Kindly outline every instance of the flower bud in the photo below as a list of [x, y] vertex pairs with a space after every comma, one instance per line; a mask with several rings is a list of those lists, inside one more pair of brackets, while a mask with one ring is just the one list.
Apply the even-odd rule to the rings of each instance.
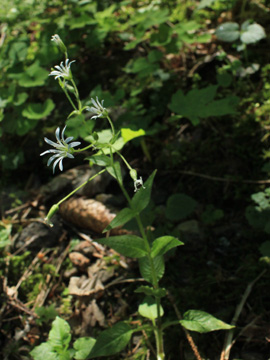
[[60, 35], [55, 34], [54, 36], [53, 34], [51, 41], [54, 41], [60, 49], [64, 54], [67, 54], [67, 49], [65, 45], [59, 36]]
[[50, 220], [53, 216], [59, 209], [59, 205], [58, 204], [54, 204], [50, 209], [45, 219], [45, 222], [51, 226]]
[[133, 181], [136, 181], [137, 179], [137, 171], [135, 169], [131, 169], [129, 173], [131, 178], [132, 178]]

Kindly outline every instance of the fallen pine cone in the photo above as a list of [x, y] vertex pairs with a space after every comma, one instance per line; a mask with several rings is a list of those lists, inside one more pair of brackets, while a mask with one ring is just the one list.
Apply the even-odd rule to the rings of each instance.
[[[64, 220], [84, 229], [91, 230], [97, 233], [101, 233], [106, 227], [114, 218], [117, 215], [109, 209], [102, 203], [98, 201], [93, 199], [89, 199], [73, 197], [61, 204], [59, 211]], [[120, 228], [116, 228], [111, 230], [111, 234], [116, 235], [125, 234], [129, 233], [128, 231]]]

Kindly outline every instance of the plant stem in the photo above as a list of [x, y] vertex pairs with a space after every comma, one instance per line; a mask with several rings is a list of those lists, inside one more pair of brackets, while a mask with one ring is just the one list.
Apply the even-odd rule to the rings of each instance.
[[82, 107], [80, 99], [79, 92], [75, 83], [72, 77], [71, 82], [72, 84], [75, 92], [75, 96], [78, 104], [78, 110], [81, 114]]
[[[163, 336], [161, 318], [161, 313], [160, 308], [161, 310], [160, 297], [155, 297], [156, 302], [157, 306], [157, 323], [153, 323], [155, 330], [154, 330], [156, 342], [157, 354], [157, 360], [164, 360], [165, 358], [163, 340]], [[136, 220], [147, 250], [147, 257], [151, 268], [151, 272], [153, 281], [153, 287], [158, 290], [159, 287], [158, 280], [154, 263], [153, 259], [151, 255], [151, 248], [146, 234], [139, 214], [138, 213], [135, 217]], [[130, 206], [132, 209], [132, 203], [130, 198], [126, 190], [122, 184], [118, 181], [120, 187]]]
[[57, 205], [59, 205], [69, 198], [70, 197], [75, 193], [89, 182], [93, 180], [96, 177], [100, 175], [107, 170], [105, 169], [103, 169], [97, 173], [90, 178], [71, 192], [65, 197], [58, 202]]
[[107, 116], [107, 120], [108, 120], [112, 130], [112, 137], [113, 139], [115, 135], [115, 131], [114, 126], [112, 122], [112, 121], [109, 116]]

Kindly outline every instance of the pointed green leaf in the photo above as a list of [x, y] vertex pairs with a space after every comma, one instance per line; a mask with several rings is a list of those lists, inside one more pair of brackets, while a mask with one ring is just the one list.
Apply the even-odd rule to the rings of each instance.
[[70, 328], [69, 324], [64, 320], [59, 317], [56, 317], [52, 324], [52, 327], [49, 333], [49, 341], [53, 348], [57, 350], [58, 349], [62, 349], [68, 346], [71, 339]]
[[144, 294], [149, 296], [158, 297], [160, 298], [166, 296], [166, 289], [162, 288], [154, 289], [153, 287], [147, 286], [141, 286], [135, 290], [135, 293], [144, 293]]
[[87, 358], [88, 359], [105, 356], [110, 356], [115, 354], [119, 352], [124, 349], [130, 340], [133, 332], [129, 325], [123, 322], [119, 322], [111, 328], [102, 332], [98, 337], [96, 342], [93, 348]]
[[107, 166], [106, 168], [110, 175], [114, 177], [121, 185], [122, 183], [122, 178], [121, 167], [119, 162], [114, 162], [113, 166]]
[[171, 249], [178, 246], [183, 245], [183, 243], [176, 238], [172, 236], [162, 236], [164, 237], [160, 237], [154, 240], [151, 251], [151, 256], [154, 257], [158, 256], [159, 255], [163, 255]]
[[134, 211], [133, 211], [129, 208], [125, 208], [121, 210], [117, 215], [103, 231], [103, 233], [110, 230], [123, 225], [132, 219], [135, 215]]
[[86, 359], [89, 353], [93, 348], [96, 342], [96, 339], [89, 337], [81, 337], [75, 341], [73, 346], [76, 351], [74, 358], [77, 360], [82, 360]]
[[[154, 282], [152, 272], [152, 270], [148, 257], [144, 257], [139, 259], [139, 266], [140, 272], [143, 278], [147, 281], [153, 284]], [[158, 280], [159, 280], [163, 277], [165, 269], [164, 261], [163, 256], [158, 256], [152, 259], [157, 279]]]
[[122, 235], [120, 236], [114, 236], [106, 238], [96, 240], [97, 242], [108, 246], [125, 256], [136, 258], [140, 258], [145, 256], [147, 253], [147, 249], [146, 251], [144, 240], [141, 238], [137, 236], [133, 235]]
[[184, 320], [180, 320], [181, 325], [187, 329], [191, 331], [195, 331], [201, 333], [205, 333], [217, 330], [228, 330], [234, 328], [234, 326], [228, 324], [203, 311], [195, 310], [189, 310], [184, 314], [183, 319]]
[[151, 197], [151, 193], [153, 182], [156, 173], [156, 169], [150, 176], [147, 180], [144, 185], [145, 189], [142, 187], [138, 190], [131, 200], [131, 204], [132, 208], [135, 212], [139, 213], [144, 209], [146, 208], [150, 201]]
[[[139, 307], [138, 311], [141, 316], [148, 318], [152, 320], [155, 320], [158, 316], [157, 302], [156, 301], [153, 297], [149, 296], [146, 296], [142, 304], [139, 305]], [[164, 315], [164, 311], [161, 305], [160, 306], [160, 316], [162, 316]]]

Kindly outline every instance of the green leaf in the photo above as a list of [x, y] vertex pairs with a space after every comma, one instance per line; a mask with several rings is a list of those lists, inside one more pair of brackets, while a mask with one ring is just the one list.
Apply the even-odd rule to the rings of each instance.
[[44, 118], [48, 116], [52, 111], [55, 107], [55, 106], [54, 102], [50, 99], [47, 99], [44, 104], [36, 103], [30, 103], [26, 106], [22, 112], [22, 115], [27, 118], [32, 120], [36, 120]]
[[131, 201], [131, 205], [132, 209], [133, 210], [137, 213], [139, 213], [144, 209], [146, 208], [150, 201], [151, 197], [151, 193], [153, 182], [156, 173], [156, 169], [150, 176], [147, 180], [144, 185], [145, 189], [142, 187], [139, 189], [133, 197]]
[[236, 41], [239, 37], [240, 36], [239, 25], [236, 23], [232, 22], [229, 22], [222, 24], [217, 28], [216, 33], [215, 33], [218, 39], [227, 42], [232, 42]]
[[78, 360], [82, 360], [86, 359], [89, 353], [93, 348], [96, 342], [96, 339], [89, 337], [81, 337], [75, 341], [73, 346], [76, 351], [74, 358]]
[[28, 94], [24, 92], [20, 93], [19, 92], [15, 98], [14, 97], [13, 103], [15, 106], [19, 106], [23, 104], [27, 99], [28, 98]]
[[6, 224], [8, 225], [0, 225], [0, 249], [5, 247], [6, 246], [10, 243], [10, 241], [9, 237], [11, 232], [12, 226], [11, 224]]
[[164, 237], [160, 237], [154, 240], [151, 251], [151, 255], [153, 258], [160, 255], [163, 255], [171, 249], [178, 246], [183, 245], [183, 243], [176, 238], [172, 236], [162, 236]]
[[265, 31], [263, 27], [260, 25], [255, 23], [247, 26], [247, 29], [243, 32], [241, 33], [240, 38], [242, 42], [246, 44], [250, 44], [255, 43], [266, 37]]
[[135, 293], [144, 293], [144, 294], [149, 296], [158, 297], [160, 298], [166, 296], [167, 293], [166, 289], [162, 288], [154, 289], [153, 287], [147, 286], [141, 286], [135, 290]]
[[270, 241], [266, 241], [264, 242], [263, 242], [259, 248], [259, 250], [263, 257], [264, 256], [270, 257]]
[[132, 219], [135, 215], [134, 211], [133, 211], [129, 208], [125, 208], [121, 210], [117, 215], [103, 231], [103, 233], [110, 230], [114, 229], [116, 227], [124, 225], [126, 223]]
[[102, 332], [98, 337], [96, 342], [93, 348], [87, 358], [87, 359], [91, 359], [96, 357], [109, 356], [113, 355], [119, 352], [124, 349], [130, 340], [133, 332], [129, 325], [123, 322], [119, 322], [111, 328]]
[[137, 236], [133, 235], [122, 235], [120, 236], [114, 236], [106, 238], [96, 240], [97, 242], [108, 246], [125, 256], [136, 258], [140, 258], [145, 256], [147, 253], [147, 249], [146, 251], [144, 240], [141, 238]]
[[45, 360], [43, 359], [50, 360], [59, 360], [59, 357], [57, 353], [55, 352], [54, 351], [52, 345], [48, 342], [44, 343], [43, 343], [33, 349], [30, 353], [34, 360]]
[[211, 5], [217, 0], [201, 0], [199, 6], [198, 4], [198, 9], [202, 9], [206, 7], [211, 7]]
[[185, 194], [179, 193], [171, 195], [167, 201], [166, 208], [166, 216], [169, 220], [174, 221], [182, 220], [184, 219], [193, 213], [197, 205], [197, 202], [192, 198]]
[[126, 143], [131, 140], [137, 137], [143, 136], [145, 135], [145, 131], [142, 129], [141, 129], [134, 131], [132, 129], [126, 128], [121, 128], [121, 135], [124, 140], [125, 144]]
[[[153, 273], [152, 275], [152, 270], [148, 257], [144, 257], [139, 259], [139, 266], [140, 272], [143, 278], [147, 281], [153, 284], [154, 284]], [[158, 256], [152, 259], [154, 266], [155, 271], [157, 278], [157, 280], [159, 280], [163, 277], [165, 269], [164, 261], [163, 256]]]
[[9, 74], [9, 78], [15, 79], [18, 80], [19, 85], [23, 87], [31, 87], [40, 86], [44, 85], [46, 81], [48, 78], [48, 71], [39, 66], [39, 62], [37, 60], [36, 62], [27, 68], [26, 68], [24, 72], [15, 74]]
[[66, 347], [68, 347], [69, 344], [71, 339], [70, 328], [69, 324], [64, 320], [59, 317], [56, 317], [52, 324], [52, 327], [49, 333], [49, 341], [55, 350], [60, 350]]
[[201, 333], [205, 333], [218, 330], [228, 330], [234, 328], [234, 326], [232, 326], [203, 311], [195, 310], [190, 310], [185, 313], [184, 312], [183, 320], [180, 320], [181, 325], [187, 329], [191, 331], [195, 331]]
[[[149, 319], [154, 320], [158, 317], [157, 304], [156, 300], [153, 297], [147, 296], [144, 300], [142, 304], [139, 305], [139, 307], [138, 311], [140, 315]], [[161, 305], [160, 306], [160, 316], [162, 316], [164, 315], [164, 311]]]
[[218, 86], [212, 86], [212, 85], [202, 89], [194, 89], [189, 92], [185, 95], [183, 94], [182, 90], [177, 91], [172, 97], [169, 107], [172, 111], [183, 116], [187, 117], [191, 121], [193, 125], [199, 124], [201, 118], [206, 118], [212, 116], [221, 116], [229, 114], [235, 114], [236, 112], [235, 108], [238, 103], [239, 98], [235, 96], [229, 96], [223, 99], [219, 100], [214, 100], [217, 90]]
[[106, 169], [111, 176], [112, 176], [121, 184], [123, 183], [122, 178], [121, 167], [119, 162], [114, 162], [113, 166], [107, 166]]
[[108, 156], [104, 155], [94, 155], [90, 157], [85, 158], [94, 164], [100, 166], [110, 166], [111, 162], [111, 160]]

